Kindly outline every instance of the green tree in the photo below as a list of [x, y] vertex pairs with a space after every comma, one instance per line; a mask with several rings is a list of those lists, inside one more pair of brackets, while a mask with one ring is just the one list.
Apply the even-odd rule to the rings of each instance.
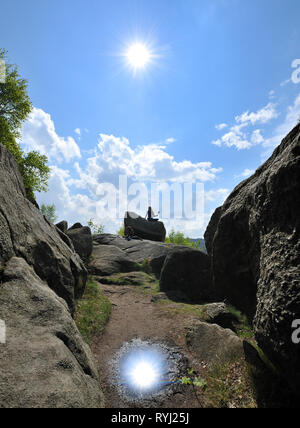
[[34, 200], [34, 191], [46, 191], [50, 173], [50, 169], [47, 165], [47, 157], [36, 151], [26, 153], [22, 150], [18, 141], [21, 137], [20, 131], [22, 124], [26, 119], [31, 111], [32, 107], [27, 91], [27, 81], [19, 76], [17, 66], [7, 63], [7, 54], [4, 49], [0, 49], [0, 59], [4, 60], [6, 66], [5, 81], [0, 84], [0, 143], [4, 145], [15, 158], [18, 164], [20, 172], [23, 178], [27, 196], [29, 200]]
[[177, 232], [173, 229], [172, 228], [168, 236], [166, 237], [165, 242], [167, 243], [171, 243], [179, 245], [185, 245], [200, 250], [204, 252], [206, 251], [204, 246], [200, 239], [196, 241], [191, 241], [189, 237], [187, 237], [181, 232]]
[[50, 205], [48, 205], [42, 204], [40, 210], [42, 214], [46, 216], [48, 220], [54, 224], [57, 221], [56, 208], [54, 204]]
[[93, 235], [103, 234], [104, 232], [104, 225], [95, 224], [93, 220], [94, 219], [90, 219], [87, 223], [91, 230]]
[[173, 229], [172, 228], [168, 236], [166, 237], [165, 242], [170, 243], [178, 244], [179, 245], [183, 245], [192, 246], [192, 245], [189, 238], [184, 236], [185, 235], [181, 232], [177, 232]]
[[195, 241], [193, 241], [191, 242], [191, 246], [196, 249], [198, 249], [204, 252], [206, 252], [206, 250], [204, 242], [199, 239]]
[[123, 224], [117, 232], [118, 235], [123, 237], [125, 232], [125, 228]]

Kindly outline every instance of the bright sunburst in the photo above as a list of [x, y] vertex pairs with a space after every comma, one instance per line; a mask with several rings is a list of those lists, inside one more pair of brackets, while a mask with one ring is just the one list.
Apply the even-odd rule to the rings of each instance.
[[156, 382], [159, 375], [153, 363], [146, 361], [142, 361], [137, 363], [137, 364], [130, 373], [131, 379], [132, 377], [132, 382], [137, 386], [142, 389], [145, 389], [150, 387]]
[[150, 62], [151, 58], [151, 53], [147, 46], [141, 43], [135, 43], [129, 47], [126, 56], [129, 65], [135, 69], [139, 69], [144, 68]]

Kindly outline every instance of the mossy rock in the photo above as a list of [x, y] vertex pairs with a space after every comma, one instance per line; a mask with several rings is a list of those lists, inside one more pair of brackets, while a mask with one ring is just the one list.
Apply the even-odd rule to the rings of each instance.
[[155, 282], [155, 278], [147, 273], [140, 271], [136, 271], [138, 272], [121, 273], [109, 276], [110, 277], [97, 277], [98, 281], [103, 284], [114, 285], [120, 285], [120, 286], [124, 285], [135, 286], [146, 286], [151, 284]]

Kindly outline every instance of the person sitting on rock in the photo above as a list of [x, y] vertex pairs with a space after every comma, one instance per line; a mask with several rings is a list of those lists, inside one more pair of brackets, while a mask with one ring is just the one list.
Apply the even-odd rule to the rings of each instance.
[[151, 206], [149, 206], [148, 209], [147, 213], [145, 217], [146, 218], [147, 216], [147, 220], [150, 221], [157, 221], [159, 220], [153, 217], [157, 217], [159, 213], [156, 216]]

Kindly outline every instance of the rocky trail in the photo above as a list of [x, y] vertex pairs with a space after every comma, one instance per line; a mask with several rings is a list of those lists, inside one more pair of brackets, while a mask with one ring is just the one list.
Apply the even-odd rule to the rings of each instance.
[[[120, 395], [118, 390], [112, 381], [113, 377], [111, 363], [115, 355], [124, 343], [137, 339], [159, 343], [179, 349], [184, 358], [185, 368], [192, 367], [197, 371], [201, 368], [199, 363], [188, 349], [185, 340], [186, 331], [183, 316], [171, 316], [160, 303], [153, 302], [152, 296], [143, 292], [135, 287], [127, 286], [106, 285], [99, 283], [100, 290], [108, 297], [112, 304], [112, 312], [104, 332], [101, 336], [94, 338], [91, 348], [97, 360], [100, 373], [100, 377], [107, 407], [117, 408], [132, 407], [145, 407], [145, 401], [141, 400], [133, 403]], [[202, 403], [191, 387], [178, 385], [173, 391], [158, 399], [147, 400], [148, 407], [156, 407], [177, 408], [200, 407]]]
[[[27, 199], [24, 185], [15, 159], [0, 142], [0, 408], [29, 407], [113, 408], [132, 407], [178, 408], [215, 407], [299, 407], [300, 361], [299, 331], [293, 327], [299, 318], [300, 304], [299, 282], [300, 227], [299, 214], [300, 123], [298, 124], [274, 151], [273, 155], [250, 177], [239, 184], [212, 217], [205, 233], [206, 253], [199, 249], [164, 242], [166, 230], [162, 222], [149, 222], [131, 211], [124, 214], [124, 225], [133, 227], [137, 239], [127, 240], [117, 235], [107, 234], [92, 235], [91, 229], [76, 222], [70, 229], [66, 220], [54, 225]], [[157, 364], [154, 371], [156, 385], [149, 394], [141, 393], [141, 380], [149, 385], [149, 366], [142, 365], [137, 378], [125, 381], [120, 367], [132, 376], [132, 365], [128, 367], [128, 357], [143, 355], [138, 350], [150, 352]], [[138, 384], [139, 392], [129, 390], [133, 383]]]

